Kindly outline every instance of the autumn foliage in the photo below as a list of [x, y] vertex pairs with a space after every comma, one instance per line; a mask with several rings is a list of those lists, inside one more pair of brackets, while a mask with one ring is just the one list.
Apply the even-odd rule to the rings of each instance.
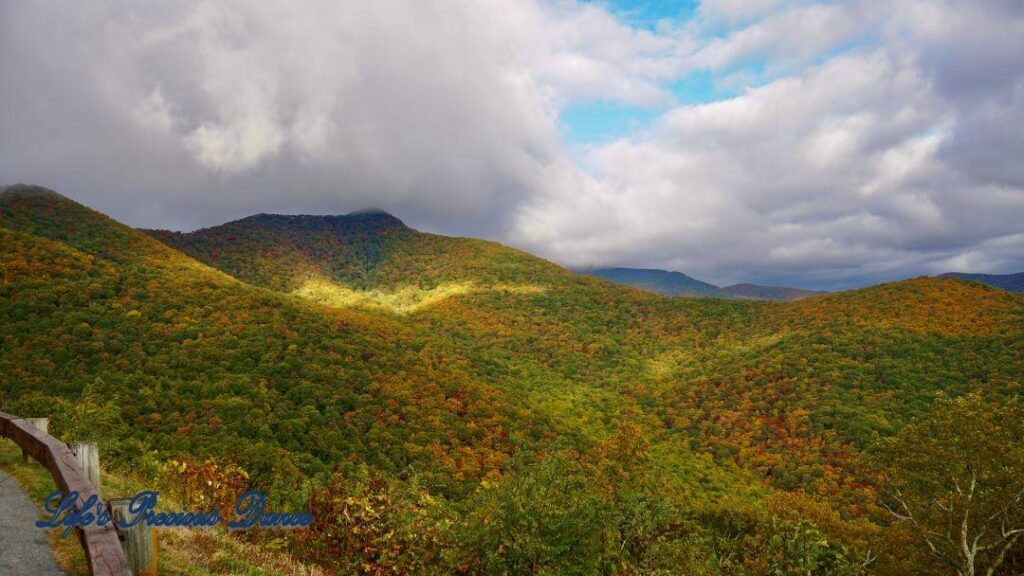
[[0, 410], [22, 414], [47, 413], [57, 434], [72, 434], [97, 414], [110, 464], [148, 471], [176, 485], [185, 502], [221, 507], [245, 486], [266, 489], [282, 507], [312, 508], [318, 520], [290, 543], [297, 553], [347, 574], [805, 574], [912, 573], [919, 568], [892, 546], [907, 535], [879, 508], [880, 477], [862, 464], [862, 455], [930, 410], [936, 398], [982, 391], [995, 402], [1019, 396], [1024, 375], [1024, 298], [958, 280], [918, 279], [784, 303], [662, 297], [587, 277], [496, 243], [423, 234], [382, 213], [324, 217], [257, 216], [191, 234], [137, 231], [46, 190], [17, 186], [0, 194]]

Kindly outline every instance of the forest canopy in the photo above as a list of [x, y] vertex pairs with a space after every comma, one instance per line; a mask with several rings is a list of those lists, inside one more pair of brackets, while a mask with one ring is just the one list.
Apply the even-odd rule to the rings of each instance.
[[0, 196], [0, 409], [23, 416], [49, 416], [53, 433], [70, 441], [87, 432], [102, 444], [108, 463], [165, 483], [186, 501], [203, 496], [227, 503], [239, 489], [259, 487], [287, 509], [312, 509], [318, 520], [288, 543], [303, 558], [349, 574], [970, 574], [952, 546], [936, 555], [923, 537], [968, 508], [958, 499], [978, 476], [970, 509], [992, 521], [969, 526], [977, 573], [1014, 574], [1022, 565], [1013, 488], [1021, 477], [1019, 397], [1024, 376], [1024, 297], [961, 280], [922, 278], [786, 303], [664, 297], [580, 275], [497, 243], [422, 234], [383, 213], [320, 217], [257, 216], [189, 234], [137, 231], [47, 190], [14, 186]]

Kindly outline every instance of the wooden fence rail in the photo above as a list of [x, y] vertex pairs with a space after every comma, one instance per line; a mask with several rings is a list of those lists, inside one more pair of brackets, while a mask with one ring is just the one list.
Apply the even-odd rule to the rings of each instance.
[[[68, 446], [22, 419], [0, 412], [0, 436], [11, 439], [24, 451], [31, 456], [50, 472], [58, 488], [66, 493], [77, 492], [79, 508], [93, 495], [101, 502], [97, 491], [89, 482]], [[94, 576], [131, 576], [131, 572], [117, 533], [112, 524], [101, 526], [92, 524], [78, 531], [86, 555], [90, 573]]]

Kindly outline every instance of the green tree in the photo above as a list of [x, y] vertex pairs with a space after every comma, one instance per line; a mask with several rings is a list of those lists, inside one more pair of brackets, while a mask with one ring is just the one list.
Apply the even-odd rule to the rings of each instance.
[[827, 536], [811, 523], [799, 522], [791, 526], [779, 528], [777, 533], [769, 539], [766, 554], [770, 562], [769, 576], [858, 576], [866, 573], [866, 568], [873, 562], [873, 558], [869, 553], [862, 561], [852, 558], [849, 550], [843, 545], [830, 541]]
[[883, 479], [881, 503], [897, 521], [908, 525], [928, 555], [959, 576], [996, 575], [1008, 556], [1019, 548], [1024, 530], [1024, 405], [1018, 400], [995, 402], [974, 393], [957, 399], [937, 401], [928, 415], [905, 427], [897, 436], [884, 442], [872, 458]]
[[551, 456], [500, 483], [484, 485], [470, 500], [466, 521], [458, 537], [459, 547], [467, 557], [465, 564], [467, 573], [484, 576], [525, 575], [567, 576], [606, 573], [607, 552], [613, 537], [607, 528], [612, 522], [612, 515], [599, 495], [592, 491], [582, 470], [573, 461], [557, 456]]

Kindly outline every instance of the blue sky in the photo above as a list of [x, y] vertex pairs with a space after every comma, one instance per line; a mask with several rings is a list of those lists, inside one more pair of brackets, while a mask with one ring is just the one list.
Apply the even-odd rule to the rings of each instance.
[[[590, 98], [571, 101], [559, 113], [559, 134], [568, 146], [581, 146], [605, 143], [641, 132], [655, 122], [662, 113], [676, 106], [702, 104], [732, 97], [741, 92], [744, 87], [756, 84], [765, 77], [766, 61], [755, 56], [725, 71], [727, 76], [742, 76], [746, 83], [734, 81], [723, 86], [720, 78], [708, 68], [689, 70], [663, 82], [661, 86], [671, 97], [656, 104], [640, 105], [599, 98]], [[690, 20], [697, 17], [698, 1], [635, 0], [597, 1], [587, 2], [601, 7], [617, 17], [619, 21], [632, 27], [656, 32], [681, 28]], [[723, 38], [727, 31], [721, 29], [703, 40]]]
[[[559, 113], [559, 134], [568, 146], [582, 146], [600, 144], [633, 135], [651, 126], [663, 112], [676, 106], [702, 104], [735, 97], [745, 89], [763, 84], [780, 75], [794, 74], [810, 66], [818, 66], [840, 55], [854, 51], [870, 49], [882, 45], [874, 30], [866, 30], [798, 65], [773, 63], [769, 56], [755, 53], [743, 58], [716, 72], [706, 68], [688, 70], [661, 84], [672, 98], [656, 104], [639, 105], [598, 98], [592, 98], [570, 101]], [[699, 1], [631, 0], [595, 0], [587, 3], [602, 7], [630, 26], [655, 32], [683, 28], [689, 21], [698, 19]], [[703, 23], [703, 43], [726, 39], [730, 31], [729, 26], [713, 26]]]
[[[697, 71], [669, 83], [665, 86], [673, 94], [673, 101], [657, 106], [637, 106], [609, 100], [593, 99], [572, 102], [560, 111], [559, 118], [562, 138], [570, 146], [597, 144], [621, 138], [645, 129], [670, 105], [708, 102], [722, 96], [716, 93], [710, 71]], [[660, 26], [676, 26], [693, 17], [699, 3], [695, 1], [645, 0], [621, 0], [611, 1], [597, 0], [590, 3], [600, 6], [615, 15], [622, 21], [634, 27], [655, 30]]]
[[560, 135], [569, 146], [576, 146], [603, 143], [628, 136], [647, 129], [668, 108], [680, 105], [707, 103], [734, 95], [735, 91], [724, 90], [716, 87], [712, 73], [706, 70], [698, 70], [663, 85], [672, 95], [672, 100], [656, 106], [633, 105], [611, 100], [594, 99], [572, 102], [559, 112]]
[[606, 1], [598, 0], [591, 3], [604, 7], [624, 21], [635, 27], [642, 27], [650, 29], [656, 28], [661, 21], [666, 20], [673, 22], [683, 21], [693, 16], [699, 4], [697, 1], [645, 0], [622, 0]]

